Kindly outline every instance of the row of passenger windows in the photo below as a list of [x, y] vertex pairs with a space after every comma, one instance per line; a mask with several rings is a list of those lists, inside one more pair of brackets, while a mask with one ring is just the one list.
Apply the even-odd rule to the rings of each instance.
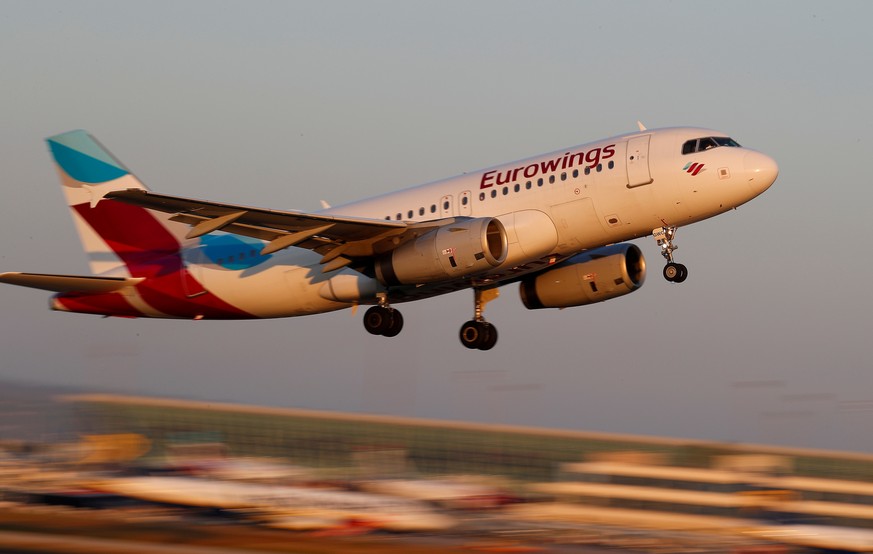
[[[523, 185], [519, 183], [515, 183], [512, 188], [515, 193], [520, 192], [523, 186], [525, 190], [531, 190], [534, 185], [534, 181], [528, 181]], [[461, 196], [461, 204], [466, 207], [469, 202], [469, 196]], [[495, 199], [498, 195], [498, 189], [493, 187], [490, 193], [490, 197]], [[450, 201], [444, 199], [443, 204], [443, 210], [449, 210], [451, 206]], [[593, 168], [595, 172], [602, 172], [605, 165], [601, 163]], [[548, 181], [551, 185], [556, 182], [557, 178], [555, 174], [548, 176]], [[406, 214], [406, 219], [412, 219], [415, 214], [415, 210], [408, 210]], [[544, 178], [540, 178], [536, 180], [536, 187], [542, 187], [545, 183]], [[432, 204], [429, 209], [430, 214], [435, 214], [437, 210], [437, 204]], [[611, 160], [606, 165], [606, 169], [614, 169], [615, 165], [615, 161]], [[579, 177], [580, 172], [579, 169], [574, 169], [571, 174], [574, 179]], [[509, 194], [510, 186], [504, 186], [501, 190], [504, 196]], [[560, 180], [565, 182], [568, 178], [568, 173], [564, 172], [560, 174]], [[419, 207], [418, 212], [418, 216], [424, 216], [426, 212], [425, 207]], [[592, 172], [592, 167], [586, 166], [583, 173], [588, 176]], [[479, 193], [479, 201], [487, 200], [485, 191]], [[403, 214], [399, 212], [393, 217], [398, 221], [403, 219]], [[392, 220], [390, 215], [383, 218], [386, 220]]]

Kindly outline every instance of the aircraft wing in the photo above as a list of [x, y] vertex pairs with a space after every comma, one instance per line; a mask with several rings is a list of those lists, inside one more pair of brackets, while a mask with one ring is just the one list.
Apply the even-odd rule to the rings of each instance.
[[368, 257], [389, 251], [409, 238], [420, 235], [422, 231], [444, 224], [446, 220], [412, 224], [402, 222], [343, 216], [315, 214], [295, 211], [283, 211], [258, 208], [172, 196], [139, 189], [128, 189], [107, 193], [104, 198], [110, 199], [173, 215], [171, 220], [193, 225], [187, 238], [193, 238], [218, 230], [268, 241], [262, 253], [267, 254], [292, 246], [313, 250], [323, 255], [322, 264], [330, 264], [330, 269], [350, 263], [350, 258]]

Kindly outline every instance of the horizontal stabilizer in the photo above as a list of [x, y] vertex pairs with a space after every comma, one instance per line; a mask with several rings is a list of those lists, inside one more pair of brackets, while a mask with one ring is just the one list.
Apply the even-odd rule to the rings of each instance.
[[91, 276], [78, 276], [9, 272], [0, 274], [0, 282], [62, 293], [67, 292], [98, 293], [111, 292], [127, 286], [132, 286], [141, 282], [143, 278], [105, 277]]

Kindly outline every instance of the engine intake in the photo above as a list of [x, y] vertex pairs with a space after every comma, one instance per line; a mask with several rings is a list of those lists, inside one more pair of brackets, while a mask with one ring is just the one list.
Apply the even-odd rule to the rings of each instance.
[[552, 269], [524, 279], [520, 285], [520, 292], [523, 304], [529, 309], [554, 308], [563, 308], [596, 303], [630, 293], [641, 287], [645, 279], [645, 259], [639, 248], [632, 244], [618, 244], [585, 252], [571, 258]]
[[428, 232], [418, 238], [408, 241], [376, 261], [375, 268], [377, 279], [385, 285], [420, 284], [467, 276], [487, 271], [499, 265], [506, 259], [508, 248], [507, 234], [502, 223], [497, 218], [475, 218], [455, 221]]

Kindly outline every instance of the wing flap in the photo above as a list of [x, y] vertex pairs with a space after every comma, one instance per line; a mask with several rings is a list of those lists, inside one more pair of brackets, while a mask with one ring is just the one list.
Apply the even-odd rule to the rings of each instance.
[[93, 276], [76, 276], [66, 275], [9, 272], [0, 274], [0, 282], [61, 293], [68, 292], [97, 293], [110, 292], [138, 284], [144, 278], [103, 277]]

